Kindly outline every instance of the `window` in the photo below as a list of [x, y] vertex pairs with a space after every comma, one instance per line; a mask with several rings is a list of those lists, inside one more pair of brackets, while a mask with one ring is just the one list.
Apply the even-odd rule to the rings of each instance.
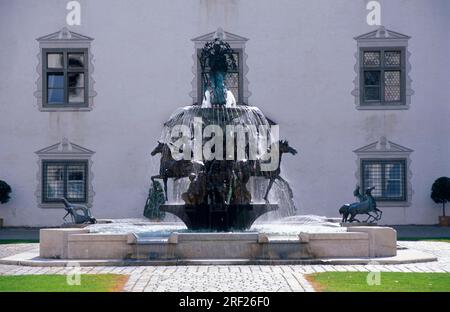
[[381, 26], [378, 29], [354, 38], [357, 42], [356, 65], [354, 68], [357, 76], [354, 80], [354, 88], [351, 93], [354, 97], [357, 110], [399, 110], [408, 109], [411, 102], [411, 96], [415, 93], [411, 88], [412, 80], [409, 75], [411, 70], [411, 65], [409, 61], [410, 54], [408, 50], [408, 42], [411, 37], [387, 29]]
[[380, 207], [405, 207], [411, 205], [413, 191], [411, 182], [412, 174], [410, 167], [411, 162], [410, 155], [413, 150], [388, 140], [383, 135], [379, 140], [370, 144], [354, 150], [358, 157], [358, 164], [356, 173], [357, 183], [364, 190], [370, 187], [376, 187], [372, 192]]
[[66, 28], [62, 28], [60, 31], [38, 38], [39, 46], [39, 63], [37, 67], [38, 80], [37, 85], [37, 89], [34, 94], [37, 100], [38, 109], [43, 112], [64, 111], [90, 111], [93, 107], [93, 99], [97, 94], [94, 89], [94, 80], [92, 75], [94, 70], [91, 46], [92, 38], [70, 31]]
[[44, 82], [43, 86], [44, 102], [44, 106], [87, 106], [88, 96], [87, 97], [88, 81], [88, 63], [86, 62], [87, 56], [87, 49], [43, 49], [43, 70]]
[[406, 169], [406, 159], [401, 159], [393, 160], [361, 160], [362, 184], [362, 189], [364, 190], [369, 187], [375, 187], [372, 193], [376, 200], [381, 201], [406, 201], [406, 177], [405, 173]]
[[404, 94], [404, 62], [403, 58], [404, 54], [403, 49], [398, 49], [389, 48], [385, 49], [361, 49], [361, 84], [362, 88], [361, 97], [361, 105], [369, 105], [373, 104], [382, 105], [386, 104], [393, 105], [402, 105]]
[[92, 182], [93, 175], [91, 157], [95, 152], [70, 142], [67, 138], [63, 138], [61, 142], [51, 145], [36, 152], [39, 158], [39, 162], [36, 196], [39, 208], [63, 208], [63, 203], [57, 198], [65, 197], [71, 202], [86, 204], [88, 207], [92, 207], [93, 199], [95, 194]]
[[[234, 49], [233, 58], [237, 67], [229, 69], [225, 77], [225, 82], [224, 80], [225, 85], [233, 94], [238, 104], [242, 104], [243, 100], [242, 99], [242, 91], [241, 93], [242, 85], [242, 69], [240, 65], [241, 63], [241, 59], [242, 51], [240, 50]], [[200, 90], [199, 98], [202, 98], [205, 91], [205, 80], [209, 74], [209, 67], [205, 68], [205, 71], [202, 71], [201, 66], [199, 66], [198, 71], [198, 76], [201, 77], [201, 82], [199, 90]], [[227, 62], [230, 64], [233, 62]]]
[[87, 161], [53, 161], [43, 161], [42, 167], [43, 167], [43, 177], [42, 188], [43, 192], [42, 196], [43, 202], [50, 202], [59, 201], [59, 198], [64, 197], [68, 199], [68, 201], [86, 203], [87, 197]]

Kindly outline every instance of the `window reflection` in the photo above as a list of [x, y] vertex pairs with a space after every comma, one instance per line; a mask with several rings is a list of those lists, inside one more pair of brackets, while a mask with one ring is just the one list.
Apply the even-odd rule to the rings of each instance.
[[69, 53], [68, 56], [68, 62], [69, 68], [80, 68], [84, 67], [84, 54], [82, 53]]
[[62, 73], [50, 73], [52, 74], [48, 74], [47, 79], [47, 101], [49, 104], [62, 103], [64, 102], [64, 74]]
[[50, 68], [63, 68], [64, 64], [63, 59], [63, 53], [48, 53], [47, 56], [47, 67]]

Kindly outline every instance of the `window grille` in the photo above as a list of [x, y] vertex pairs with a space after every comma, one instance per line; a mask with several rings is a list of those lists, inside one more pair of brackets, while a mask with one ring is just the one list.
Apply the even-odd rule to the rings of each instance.
[[362, 182], [363, 190], [369, 187], [375, 187], [372, 193], [376, 200], [383, 201], [406, 201], [406, 160], [402, 159], [398, 160], [362, 160], [361, 164], [362, 170]]
[[362, 105], [397, 104], [404, 104], [404, 87], [405, 83], [404, 66], [404, 50], [391, 48], [387, 49], [370, 49], [361, 49], [362, 60], [361, 58], [361, 86], [362, 84], [361, 101]]
[[43, 202], [50, 202], [59, 201], [59, 198], [64, 197], [73, 202], [86, 202], [87, 198], [87, 161], [43, 161]]

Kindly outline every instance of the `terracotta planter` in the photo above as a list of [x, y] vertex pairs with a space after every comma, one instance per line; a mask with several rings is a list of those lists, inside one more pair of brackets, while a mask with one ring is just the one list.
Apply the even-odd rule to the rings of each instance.
[[439, 216], [439, 226], [448, 227], [450, 224], [450, 216]]

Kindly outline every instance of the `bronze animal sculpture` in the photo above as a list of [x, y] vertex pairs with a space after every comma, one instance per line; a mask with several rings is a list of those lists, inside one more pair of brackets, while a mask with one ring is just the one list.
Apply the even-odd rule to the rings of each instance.
[[162, 179], [163, 181], [165, 198], [166, 202], [168, 200], [167, 193], [167, 182], [169, 178], [173, 178], [176, 180], [181, 178], [188, 177], [191, 173], [195, 173], [203, 170], [203, 165], [198, 162], [187, 160], [177, 160], [173, 158], [170, 147], [166, 144], [158, 141], [158, 144], [151, 153], [151, 156], [155, 156], [156, 154], [161, 153], [160, 166], [160, 171], [159, 175], [155, 175], [151, 177], [152, 183], [156, 179]]
[[233, 174], [233, 169], [226, 161], [222, 160], [217, 160], [215, 159], [207, 163], [207, 184], [206, 188], [212, 203], [229, 205], [233, 190], [232, 186]]
[[186, 192], [182, 194], [182, 198], [184, 202], [188, 205], [199, 205], [205, 203], [207, 193], [206, 190], [206, 179], [205, 174], [202, 172], [198, 174], [191, 173], [189, 177], [190, 183], [188, 188]]
[[87, 206], [78, 204], [74, 204], [70, 203], [67, 199], [63, 197], [59, 199], [64, 203], [65, 209], [67, 212], [65, 216], [64, 215], [63, 220], [67, 222], [66, 218], [69, 214], [70, 215], [73, 223], [78, 224], [83, 224], [88, 223], [93, 224], [97, 222], [95, 218], [92, 217], [90, 210]]
[[233, 168], [232, 183], [233, 187], [233, 191], [231, 197], [231, 204], [235, 204], [239, 205], [246, 204], [251, 204], [251, 194], [248, 190], [246, 186], [250, 179], [250, 169], [247, 161], [239, 161], [234, 164]]
[[380, 220], [383, 212], [376, 207], [376, 202], [371, 193], [376, 187], [367, 188], [364, 195], [360, 193], [360, 189], [358, 185], [352, 194], [361, 201], [350, 204], [346, 204], [342, 206], [339, 210], [339, 212], [342, 216], [342, 223], [350, 222], [362, 222], [355, 217], [362, 214], [368, 215], [367, 219], [363, 222], [368, 223], [373, 223]]
[[[279, 157], [278, 165], [276, 169], [272, 171], [265, 171], [261, 170], [261, 160], [255, 161], [251, 168], [252, 168], [250, 176], [260, 176], [269, 179], [269, 184], [266, 190], [264, 198], [265, 201], [268, 201], [268, 195], [272, 187], [274, 182], [277, 180], [281, 182], [286, 185], [289, 193], [290, 198], [292, 198], [293, 194], [292, 190], [287, 182], [280, 175], [281, 171], [280, 166], [281, 168], [281, 163], [282, 157], [284, 153], [290, 153], [293, 155], [297, 155], [297, 150], [289, 145], [288, 141], [284, 140], [280, 140], [278, 143], [279, 153], [278, 157]], [[274, 144], [272, 144], [271, 148], [274, 148]]]

